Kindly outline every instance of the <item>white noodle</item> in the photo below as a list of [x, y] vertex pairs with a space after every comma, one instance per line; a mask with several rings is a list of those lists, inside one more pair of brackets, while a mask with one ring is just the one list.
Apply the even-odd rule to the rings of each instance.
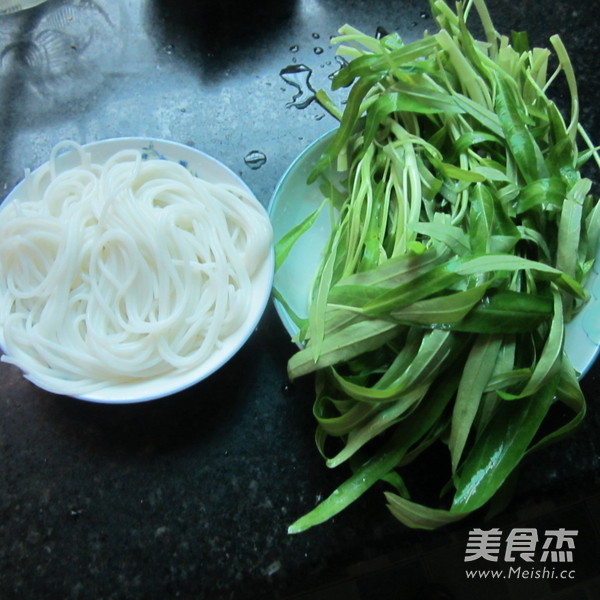
[[[16, 198], [0, 212], [0, 341], [6, 352], [1, 360], [18, 365], [35, 384], [61, 394], [84, 394], [115, 384], [126, 383], [200, 365], [243, 323], [249, 310], [253, 276], [269, 253], [272, 230], [265, 212], [243, 188], [206, 182], [196, 177], [180, 164], [160, 159], [143, 160], [141, 152], [130, 150], [118, 152], [102, 165], [93, 163], [89, 155], [75, 143], [56, 145], [46, 166], [33, 174], [27, 173], [22, 198]], [[79, 165], [60, 172], [56, 160], [65, 149], [76, 151]]]

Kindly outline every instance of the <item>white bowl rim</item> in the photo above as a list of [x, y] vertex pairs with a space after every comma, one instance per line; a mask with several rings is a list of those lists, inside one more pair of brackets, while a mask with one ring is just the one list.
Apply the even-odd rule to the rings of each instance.
[[[289, 180], [295, 172], [313, 152], [337, 131], [337, 126], [325, 132], [319, 136], [301, 151], [289, 165], [279, 180], [270, 199], [267, 209], [269, 216], [272, 218], [280, 205], [282, 192]], [[281, 302], [276, 297], [273, 302], [278, 316], [289, 335], [293, 338], [298, 332], [298, 328], [293, 320]], [[274, 230], [274, 240], [276, 243], [275, 232]], [[277, 275], [275, 272], [274, 281]]]

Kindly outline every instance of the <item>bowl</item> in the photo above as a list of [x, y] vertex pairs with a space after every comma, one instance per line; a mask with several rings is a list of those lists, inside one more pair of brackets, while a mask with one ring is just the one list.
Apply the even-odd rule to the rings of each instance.
[[[294, 318], [294, 314], [300, 318], [307, 318], [311, 285], [331, 230], [330, 218], [327, 210], [323, 210], [312, 227], [299, 240], [274, 275], [273, 287], [285, 301], [274, 300], [276, 310], [283, 325], [292, 338], [299, 332]], [[309, 185], [306, 180], [336, 130], [325, 133], [308, 146], [291, 164], [277, 185], [268, 207], [275, 243], [294, 227], [319, 208], [324, 198], [317, 181]], [[565, 335], [565, 350], [574, 368], [583, 376], [597, 358], [600, 346], [600, 251], [599, 247], [596, 261], [586, 284], [591, 299], [571, 322], [567, 323]]]
[[[270, 297], [274, 266], [274, 255], [272, 245], [266, 259], [261, 263], [252, 277], [252, 290], [248, 312], [240, 327], [222, 341], [221, 345], [203, 362], [187, 369], [132, 381], [115, 383], [94, 391], [64, 394], [86, 401], [117, 404], [141, 402], [172, 395], [198, 383], [225, 365], [238, 351], [252, 334], [263, 314]], [[117, 152], [132, 149], [141, 151], [143, 159], [158, 158], [176, 162], [184, 166], [193, 174], [210, 183], [226, 183], [243, 188], [261, 210], [266, 212], [246, 184], [223, 163], [203, 152], [191, 147], [167, 140], [135, 137], [102, 140], [82, 146], [94, 162], [101, 164]], [[60, 171], [75, 164], [75, 152], [66, 152], [58, 156], [57, 163]], [[23, 191], [24, 179], [9, 194], [0, 207], [1, 212]], [[33, 174], [45, 166], [41, 165]]]

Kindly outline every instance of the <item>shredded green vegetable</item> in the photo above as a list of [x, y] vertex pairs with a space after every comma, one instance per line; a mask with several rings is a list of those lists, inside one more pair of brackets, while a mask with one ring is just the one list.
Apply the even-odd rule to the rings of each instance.
[[[587, 300], [584, 283], [595, 257], [600, 229], [600, 206], [590, 193], [591, 182], [580, 174], [582, 165], [591, 158], [600, 165], [598, 154], [578, 121], [579, 102], [572, 64], [559, 37], [550, 38], [558, 68], [549, 76], [550, 50], [529, 47], [526, 34], [501, 35], [494, 27], [483, 0], [458, 1], [455, 12], [442, 0], [430, 2], [439, 30], [407, 45], [394, 33], [377, 40], [347, 25], [340, 29], [338, 53], [351, 61], [333, 79], [333, 89], [352, 85], [342, 112], [323, 90], [316, 97], [341, 123], [309, 180], [320, 180], [335, 223], [313, 286], [308, 319], [299, 323], [301, 348], [288, 362], [291, 379], [315, 372], [317, 444], [329, 467], [349, 465], [353, 473], [337, 490], [289, 527], [290, 534], [303, 531], [334, 516], [378, 482], [392, 514], [406, 526], [430, 529], [458, 520], [490, 502], [526, 454], [571, 432], [584, 417], [586, 406], [575, 372], [563, 350], [565, 325]], [[403, 469], [434, 443], [447, 448], [447, 473], [438, 483], [439, 503], [424, 506], [402, 477]], [[564, 73], [571, 100], [567, 122], [547, 92], [558, 73]], [[571, 416], [555, 430], [539, 432], [553, 401], [563, 403]], [[296, 239], [309, 230], [317, 215], [312, 215], [280, 241], [276, 249], [281, 264]], [[475, 40], [466, 23], [472, 11], [478, 13], [487, 39]]]

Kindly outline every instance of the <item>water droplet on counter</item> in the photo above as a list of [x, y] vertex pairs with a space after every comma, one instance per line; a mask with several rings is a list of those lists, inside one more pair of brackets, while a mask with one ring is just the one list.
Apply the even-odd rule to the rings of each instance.
[[295, 44], [289, 47], [289, 51], [295, 53], [299, 51], [299, 45]]
[[322, 47], [315, 47], [313, 50], [316, 55], [319, 55], [323, 53], [324, 51]]
[[267, 162], [267, 158], [265, 154], [258, 150], [252, 150], [244, 157], [244, 161], [249, 168], [256, 170], [260, 168]]
[[269, 565], [264, 570], [265, 575], [269, 577], [270, 577], [276, 573], [281, 569], [281, 565], [280, 561], [276, 560]]
[[295, 391], [295, 389], [294, 385], [290, 383], [286, 383], [281, 387], [281, 391], [283, 395], [288, 397], [293, 395]]
[[375, 38], [379, 40], [388, 35], [388, 31], [382, 26], [377, 26], [375, 34]]
[[328, 75], [328, 79], [333, 79], [338, 72], [344, 67], [347, 66], [348, 62], [346, 59], [340, 56], [336, 56], [335, 59], [338, 64], [338, 69]]
[[170, 533], [170, 531], [169, 527], [165, 526], [160, 526], [155, 530], [154, 535], [157, 538], [162, 538], [166, 536]]
[[420, 14], [420, 18], [422, 19], [426, 19], [428, 18], [428, 14], [425, 12], [421, 12]]
[[170, 55], [173, 53], [174, 49], [174, 45], [172, 44], [168, 44], [164, 46], [163, 49], [165, 53]]
[[325, 116], [325, 114], [323, 113], [315, 116], [315, 120], [319, 121], [323, 119]]
[[320, 34], [315, 32], [312, 33], [312, 38], [314, 39], [318, 39], [320, 38]]
[[280, 72], [281, 78], [288, 84], [295, 88], [297, 91], [292, 98], [292, 101], [287, 103], [287, 107], [293, 106], [299, 109], [306, 108], [315, 98], [315, 92], [310, 83], [310, 77], [312, 73], [312, 69], [303, 64], [293, 64], [283, 68]]

